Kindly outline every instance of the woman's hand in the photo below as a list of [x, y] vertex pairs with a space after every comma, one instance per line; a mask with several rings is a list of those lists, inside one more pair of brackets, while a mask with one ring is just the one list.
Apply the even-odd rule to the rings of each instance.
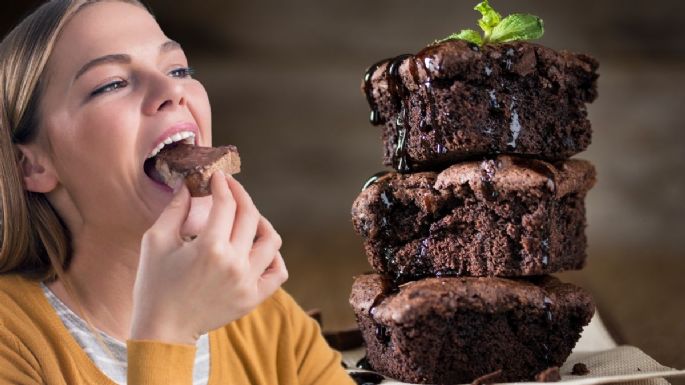
[[183, 242], [180, 232], [190, 209], [190, 194], [184, 185], [142, 239], [141, 254], [134, 290], [131, 339], [159, 340], [164, 342], [193, 344], [201, 334], [223, 326], [245, 315], [276, 291], [287, 278], [288, 274], [280, 252], [281, 238], [268, 221], [262, 217], [244, 188], [233, 178], [218, 172], [212, 176], [211, 184], [213, 203], [204, 229], [192, 242]]

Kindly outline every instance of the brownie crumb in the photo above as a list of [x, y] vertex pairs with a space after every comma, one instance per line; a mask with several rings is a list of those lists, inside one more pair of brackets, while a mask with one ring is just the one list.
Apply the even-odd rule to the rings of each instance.
[[315, 308], [314, 309], [308, 310], [305, 312], [316, 321], [321, 328], [323, 327], [323, 322], [321, 309]]
[[499, 370], [492, 372], [482, 376], [475, 379], [471, 382], [471, 385], [486, 385], [495, 383], [499, 381], [502, 373], [502, 369], [499, 369]]
[[362, 346], [364, 342], [361, 332], [358, 328], [351, 328], [353, 329], [342, 330], [331, 332], [324, 332], [323, 335], [325, 339], [332, 348], [339, 351], [354, 349]]
[[538, 382], [557, 382], [561, 380], [560, 372], [559, 371], [559, 367], [554, 366], [546, 369], [535, 376], [535, 380]]
[[571, 375], [585, 375], [589, 373], [589, 371], [587, 367], [584, 363], [577, 363], [573, 366]]

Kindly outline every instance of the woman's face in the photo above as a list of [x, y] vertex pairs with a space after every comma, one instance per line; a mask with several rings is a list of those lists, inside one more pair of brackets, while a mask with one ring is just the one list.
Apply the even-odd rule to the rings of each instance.
[[70, 226], [88, 226], [89, 230], [137, 234], [149, 227], [173, 196], [171, 189], [152, 180], [144, 171], [145, 160], [159, 144], [176, 133], [192, 132], [198, 145], [211, 145], [211, 116], [208, 98], [204, 86], [189, 76], [187, 59], [179, 45], [167, 38], [151, 15], [142, 8], [122, 2], [106, 1], [85, 7], [68, 22], [57, 41], [47, 67], [47, 82], [40, 105], [40, 142], [45, 143], [59, 183], [50, 197]]

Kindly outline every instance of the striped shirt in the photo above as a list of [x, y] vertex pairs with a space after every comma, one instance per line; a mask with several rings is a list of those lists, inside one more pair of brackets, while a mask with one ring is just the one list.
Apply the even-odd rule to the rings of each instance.
[[[103, 332], [100, 335], [104, 343], [112, 353], [113, 357], [105, 351], [95, 336], [88, 327], [85, 321], [68, 308], [47, 286], [41, 283], [41, 287], [47, 299], [55, 310], [67, 329], [84, 351], [101, 371], [117, 384], [125, 385], [127, 381], [127, 348], [125, 343], [119, 341]], [[198, 339], [193, 374], [193, 385], [206, 385], [208, 381], [210, 360], [208, 335], [204, 334]]]

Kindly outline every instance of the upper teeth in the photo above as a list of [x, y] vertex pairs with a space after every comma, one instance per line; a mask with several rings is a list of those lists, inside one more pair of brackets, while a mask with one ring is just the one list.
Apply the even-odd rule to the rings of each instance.
[[195, 140], [195, 133], [188, 131], [183, 131], [175, 134], [167, 138], [161, 143], [156, 147], [153, 150], [147, 157], [148, 159], [153, 157], [157, 155], [166, 145], [184, 140], [185, 143], [190, 144], [194, 144]]

